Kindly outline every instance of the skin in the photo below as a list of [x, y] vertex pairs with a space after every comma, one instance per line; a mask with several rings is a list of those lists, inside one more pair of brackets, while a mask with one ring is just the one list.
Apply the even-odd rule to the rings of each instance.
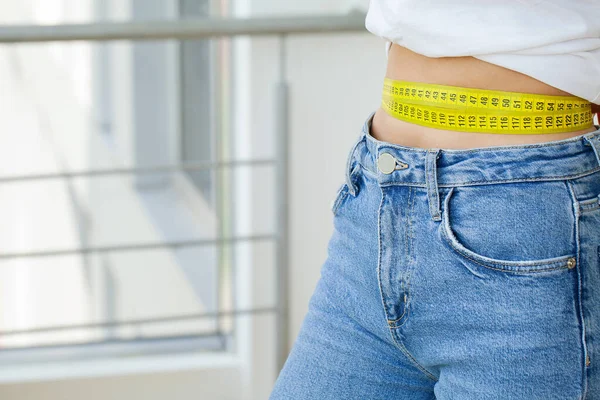
[[[470, 57], [452, 57], [432, 58], [421, 55], [395, 44], [390, 49], [386, 74], [391, 79], [504, 91], [568, 96], [572, 95], [526, 75]], [[423, 148], [445, 148], [450, 149], [473, 148], [501, 145], [535, 143], [559, 140], [580, 135], [584, 133], [595, 131], [595, 127], [575, 132], [567, 132], [547, 134], [496, 134], [454, 131], [437, 129], [418, 125], [399, 120], [387, 114], [383, 109], [379, 108], [374, 116], [371, 133], [376, 139], [407, 146]], [[594, 105], [592, 109], [595, 113], [600, 112], [600, 105]]]

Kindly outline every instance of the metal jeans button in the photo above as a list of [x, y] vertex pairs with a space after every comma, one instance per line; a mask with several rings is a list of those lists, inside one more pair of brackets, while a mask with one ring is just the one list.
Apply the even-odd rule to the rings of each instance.
[[401, 161], [396, 158], [391, 154], [386, 152], [387, 153], [381, 153], [378, 158], [377, 163], [378, 168], [382, 173], [387, 174], [391, 174], [395, 170], [400, 169], [404, 169], [408, 168], [408, 164]]
[[378, 158], [377, 164], [380, 171], [385, 174], [391, 174], [396, 168], [396, 160], [394, 156], [393, 156], [389, 153], [381, 153]]

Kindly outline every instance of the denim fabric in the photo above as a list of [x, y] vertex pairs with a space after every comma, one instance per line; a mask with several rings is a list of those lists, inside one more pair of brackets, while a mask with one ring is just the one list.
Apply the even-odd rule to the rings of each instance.
[[[335, 228], [328, 245], [328, 256], [294, 345], [271, 393], [270, 400], [342, 399], [479, 400], [486, 399], [551, 400], [600, 399], [600, 274], [600, 130], [567, 139], [535, 144], [509, 145], [467, 149], [423, 149], [382, 142], [370, 136], [371, 113], [348, 157], [345, 180], [331, 204]], [[397, 163], [391, 174], [385, 163], [377, 164], [383, 154]]]

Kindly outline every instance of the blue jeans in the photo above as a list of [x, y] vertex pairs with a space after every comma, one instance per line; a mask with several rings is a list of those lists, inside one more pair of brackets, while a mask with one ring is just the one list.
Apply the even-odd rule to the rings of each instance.
[[371, 113], [348, 157], [345, 180], [332, 203], [335, 230], [328, 244], [328, 255], [295, 343], [271, 393], [270, 400], [386, 399], [419, 400], [479, 400], [486, 399], [551, 400], [600, 399], [600, 131], [551, 142], [466, 149], [423, 149], [382, 142], [370, 136]]

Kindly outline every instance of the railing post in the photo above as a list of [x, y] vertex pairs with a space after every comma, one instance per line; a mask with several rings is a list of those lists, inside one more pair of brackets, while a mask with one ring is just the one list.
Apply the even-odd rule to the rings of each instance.
[[288, 149], [289, 135], [289, 89], [286, 76], [286, 35], [280, 35], [280, 67], [279, 80], [275, 88], [275, 102], [274, 109], [275, 120], [276, 164], [276, 235], [277, 239], [276, 260], [277, 281], [276, 294], [277, 317], [276, 352], [278, 371], [280, 371], [286, 361], [289, 350], [289, 263], [289, 183], [289, 153]]

